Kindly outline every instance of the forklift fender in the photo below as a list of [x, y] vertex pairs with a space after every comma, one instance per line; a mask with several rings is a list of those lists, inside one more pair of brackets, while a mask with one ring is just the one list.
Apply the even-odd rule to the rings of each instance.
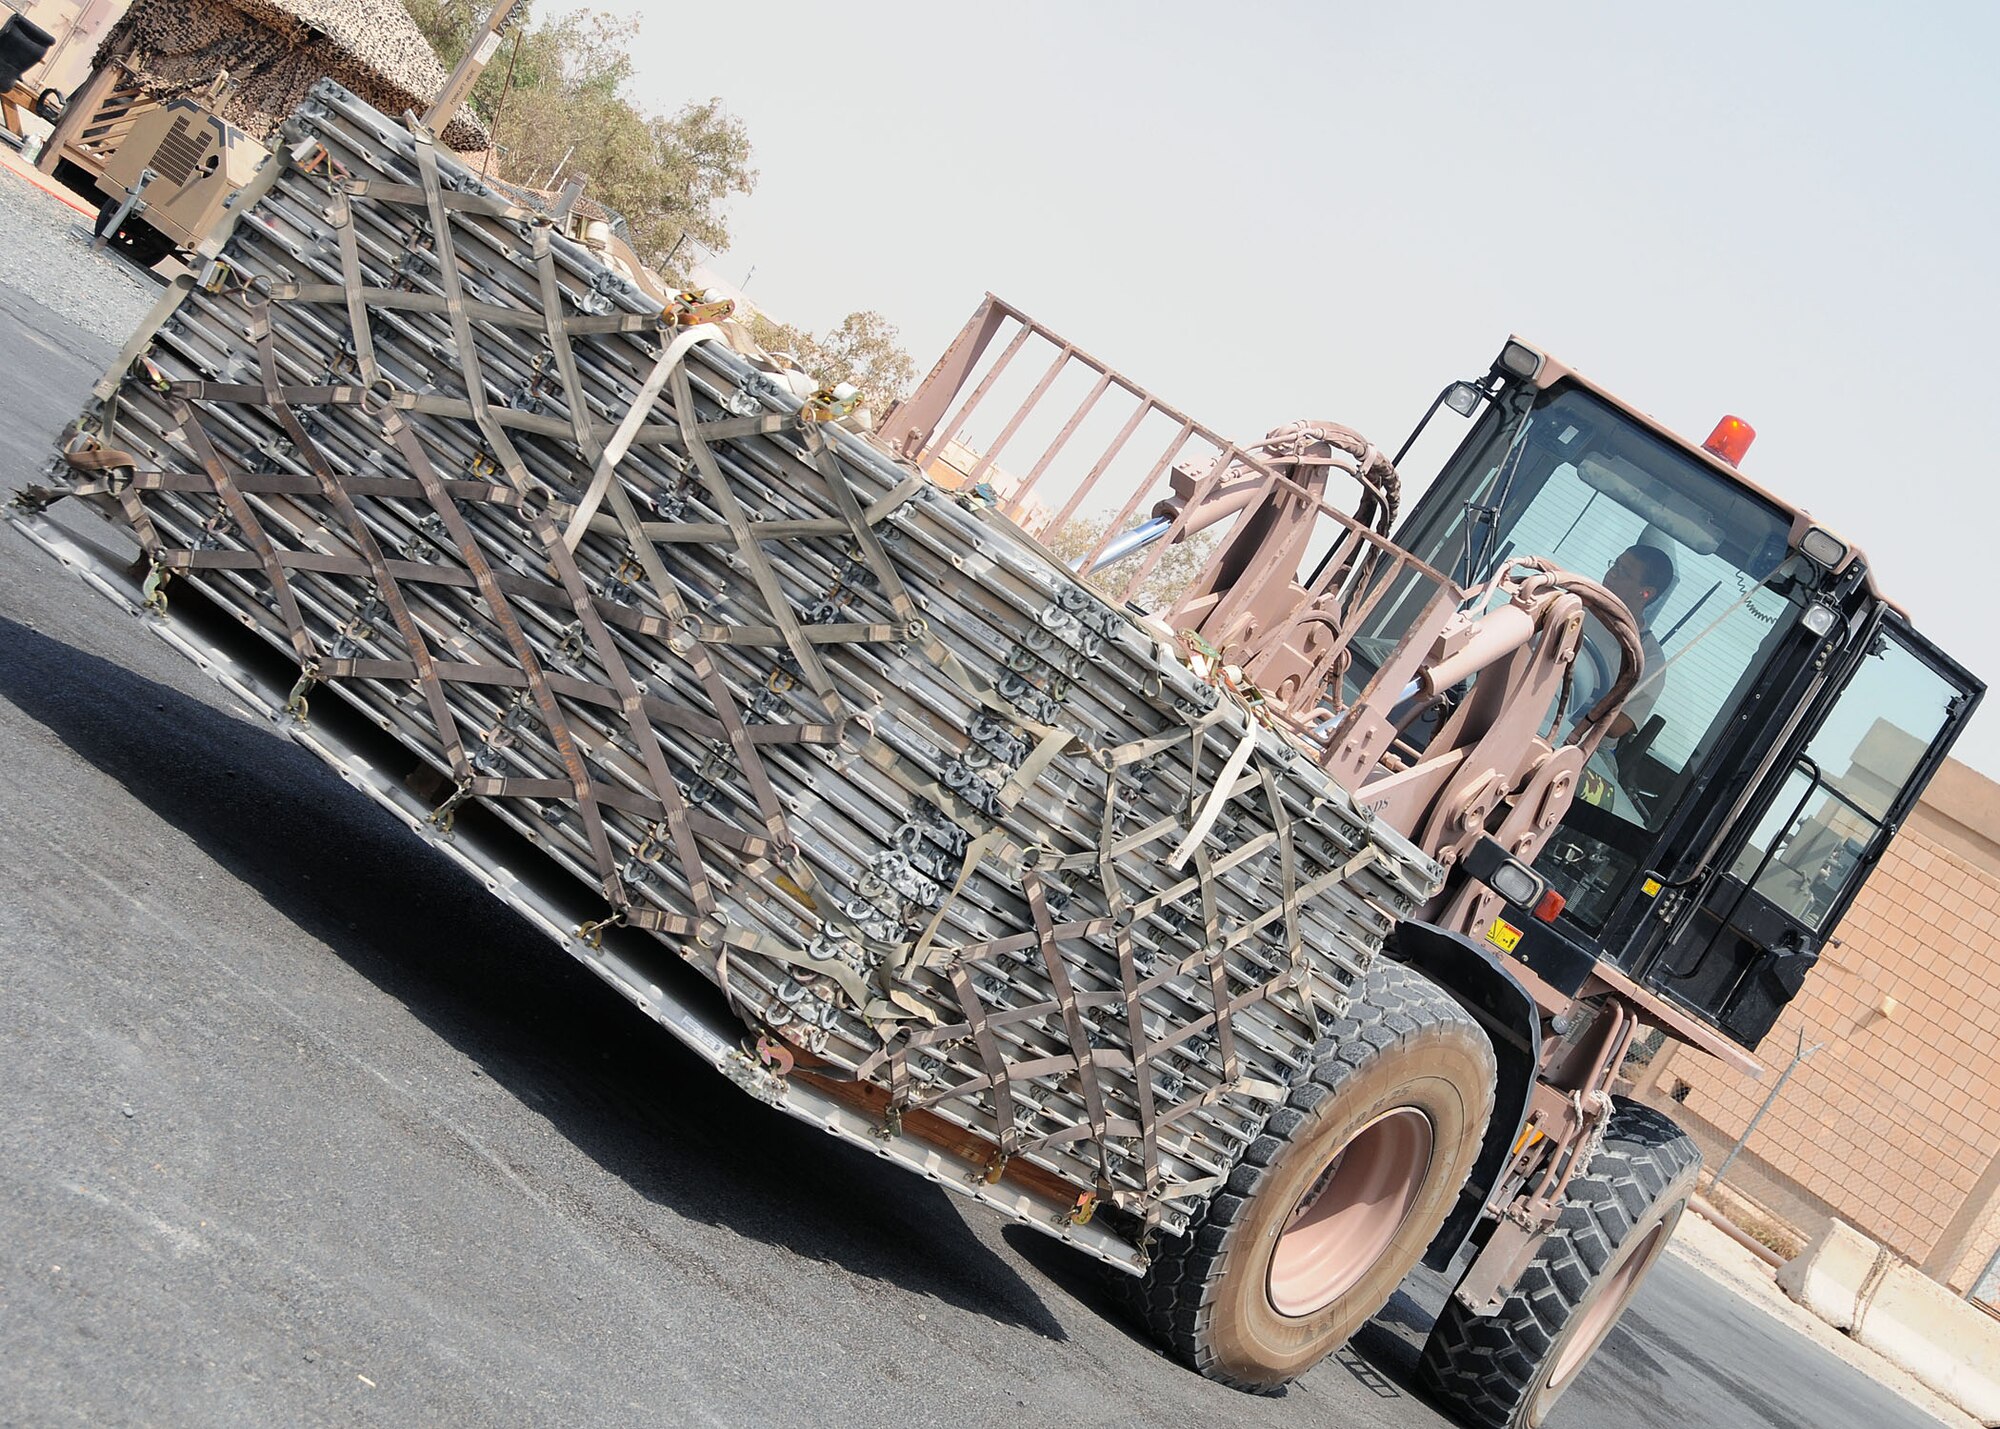
[[1426, 1252], [1424, 1263], [1434, 1270], [1444, 1270], [1475, 1228], [1525, 1122], [1540, 1057], [1540, 1013], [1532, 997], [1496, 953], [1459, 934], [1424, 923], [1406, 920], [1395, 929], [1384, 953], [1429, 978], [1483, 1025], [1489, 1036], [1498, 1062], [1495, 1104], [1479, 1156], [1455, 1206]]

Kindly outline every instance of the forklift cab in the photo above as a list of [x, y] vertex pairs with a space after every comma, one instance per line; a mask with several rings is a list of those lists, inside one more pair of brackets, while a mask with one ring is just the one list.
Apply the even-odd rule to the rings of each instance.
[[[1433, 405], [1477, 412], [1473, 427], [1396, 534], [1397, 543], [1468, 587], [1488, 579], [1514, 556], [1541, 556], [1613, 587], [1646, 628], [1649, 658], [1625, 710], [1586, 766], [1567, 814], [1542, 848], [1534, 867], [1567, 901], [1554, 923], [1530, 923], [1513, 953], [1551, 984], [1572, 993], [1605, 961], [1746, 1047], [1754, 1047], [1799, 988], [1827, 938], [1973, 711], [1984, 686], [1922, 636], [1876, 591], [1861, 553], [1736, 473], [1750, 429], [1730, 419], [1699, 449], [1527, 345], [1512, 340], [1484, 383], [1456, 383]], [[1547, 723], [1562, 740], [1617, 673], [1617, 648], [1588, 622], [1570, 690]], [[1402, 618], [1395, 599], [1384, 602], [1383, 634]]]

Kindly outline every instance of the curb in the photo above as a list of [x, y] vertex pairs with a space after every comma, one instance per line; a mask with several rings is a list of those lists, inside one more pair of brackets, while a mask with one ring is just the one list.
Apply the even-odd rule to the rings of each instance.
[[1689, 1198], [1688, 1209], [1715, 1227], [1774, 1271], [1788, 1263], [1783, 1257], [1743, 1231], [1703, 1197], [1697, 1194]]
[[0, 144], [0, 167], [65, 203], [94, 222], [98, 212], [72, 191], [28, 163], [10, 147]]

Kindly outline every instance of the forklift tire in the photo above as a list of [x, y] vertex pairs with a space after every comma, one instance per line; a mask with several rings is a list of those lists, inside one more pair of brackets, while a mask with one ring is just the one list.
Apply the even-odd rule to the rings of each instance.
[[1620, 1100], [1612, 1113], [1601, 1148], [1571, 1183], [1557, 1223], [1497, 1313], [1478, 1316], [1455, 1296], [1448, 1300], [1421, 1354], [1416, 1383], [1437, 1405], [1462, 1423], [1489, 1429], [1536, 1429], [1611, 1330], [1670, 1239], [1695, 1186], [1701, 1158], [1695, 1143], [1671, 1120], [1650, 1108]]
[[172, 254], [177, 247], [173, 240], [143, 219], [135, 216], [129, 217], [115, 234], [108, 231], [122, 204], [118, 201], [106, 199], [100, 206], [93, 232], [107, 237], [108, 245], [139, 266], [150, 268]]
[[1451, 1209], [1479, 1151], [1495, 1095], [1496, 1059], [1485, 1033], [1448, 995], [1413, 970], [1382, 959], [1365, 978], [1348, 1013], [1316, 1047], [1314, 1070], [1295, 1087], [1219, 1190], [1195, 1216], [1186, 1235], [1165, 1239], [1144, 1279], [1132, 1287], [1133, 1307], [1169, 1353], [1207, 1377], [1249, 1392], [1275, 1392], [1338, 1348], [1393, 1295]]

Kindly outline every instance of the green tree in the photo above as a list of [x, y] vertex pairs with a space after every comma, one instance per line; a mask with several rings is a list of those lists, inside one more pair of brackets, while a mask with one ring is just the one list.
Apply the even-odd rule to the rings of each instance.
[[852, 382], [878, 417], [906, 394], [915, 377], [915, 363], [901, 344], [899, 330], [875, 311], [859, 311], [848, 314], [834, 329], [820, 335], [758, 315], [752, 318], [752, 333], [767, 350], [791, 355], [808, 375], [823, 383]]
[[[536, 24], [518, 14], [505, 43], [474, 87], [471, 103], [495, 134], [497, 177], [532, 188], [553, 189], [572, 176], [587, 179], [586, 195], [625, 216], [632, 246], [642, 261], [678, 282], [691, 260], [684, 238], [717, 253], [729, 245], [726, 205], [732, 195], [750, 193], [757, 179], [746, 128], [714, 98], [686, 104], [671, 115], [654, 114], [628, 96], [636, 73], [630, 56], [640, 23], [586, 10]], [[484, 14], [466, 0], [404, 0], [405, 6], [449, 67], [462, 55]]]

